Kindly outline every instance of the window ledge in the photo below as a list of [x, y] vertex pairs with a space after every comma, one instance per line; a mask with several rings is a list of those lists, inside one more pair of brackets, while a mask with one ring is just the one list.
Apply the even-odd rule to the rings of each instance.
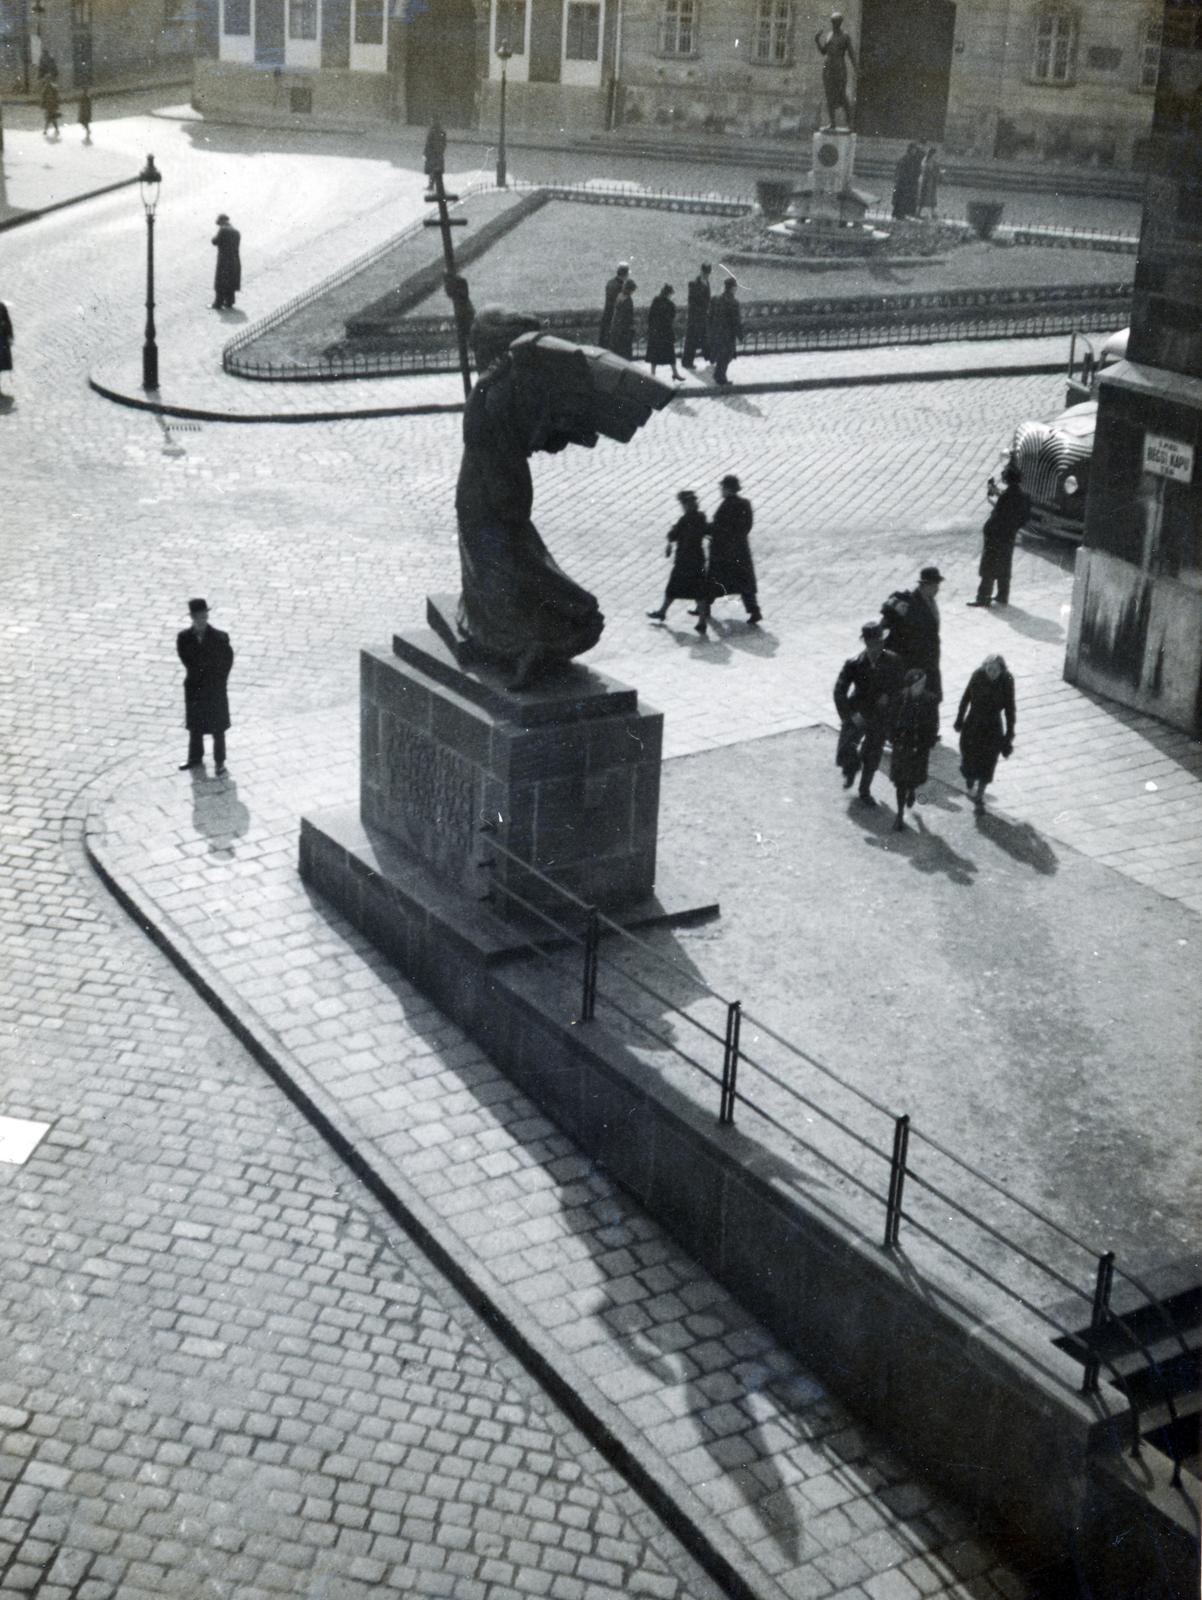
[[1079, 81], [1075, 76], [1067, 79], [1041, 79], [1030, 75], [1027, 80], [1028, 86], [1057, 90], [1073, 89], [1079, 85]]

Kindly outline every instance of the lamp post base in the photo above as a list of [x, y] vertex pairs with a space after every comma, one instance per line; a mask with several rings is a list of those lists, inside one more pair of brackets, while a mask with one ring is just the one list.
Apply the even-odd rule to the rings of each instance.
[[142, 362], [142, 386], [144, 390], [157, 391], [159, 386], [158, 371], [158, 353], [156, 345], [146, 344], [143, 349]]

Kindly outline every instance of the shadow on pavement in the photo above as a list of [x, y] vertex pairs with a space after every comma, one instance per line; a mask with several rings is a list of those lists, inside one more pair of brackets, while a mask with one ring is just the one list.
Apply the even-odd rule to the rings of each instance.
[[718, 624], [710, 623], [724, 643], [747, 654], [765, 658], [772, 658], [779, 650], [779, 640], [775, 634], [760, 627], [751, 627], [740, 621], [732, 619]]
[[1061, 643], [1066, 638], [1063, 624], [1034, 614], [1012, 604], [1002, 607], [989, 607], [990, 614], [998, 616], [1018, 633], [1042, 642]]
[[244, 310], [229, 308], [223, 308], [218, 312], [222, 323], [246, 323], [249, 319], [247, 314]]
[[905, 830], [894, 832], [895, 808], [880, 802], [875, 810], [868, 811], [853, 802], [846, 811], [849, 819], [868, 830], [864, 836], [865, 843], [884, 852], [906, 858], [914, 869], [926, 875], [943, 875], [953, 884], [969, 887], [973, 886], [978, 868], [974, 861], [957, 853], [941, 836], [930, 831], [921, 817], [908, 811]]
[[984, 810], [977, 810], [974, 824], [980, 834], [1019, 862], [1030, 866], [1039, 874], [1052, 875], [1058, 871], [1059, 859], [1046, 839], [1029, 822], [1016, 823]]
[[229, 779], [209, 779], [202, 767], [192, 773], [193, 802], [192, 819], [195, 832], [209, 839], [209, 854], [234, 857], [236, 841], [247, 833], [250, 821], [249, 809], [238, 799], [237, 784]]
[[15, 397], [7, 394], [0, 394], [0, 414], [4, 414], [16, 410], [16, 402]]
[[763, 418], [764, 414], [761, 408], [745, 397], [737, 393], [731, 393], [719, 389], [718, 392], [726, 407], [731, 411], [751, 416]]

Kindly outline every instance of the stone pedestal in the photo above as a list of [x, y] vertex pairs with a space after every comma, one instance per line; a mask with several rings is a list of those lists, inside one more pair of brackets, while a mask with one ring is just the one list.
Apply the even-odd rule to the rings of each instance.
[[876, 197], [853, 186], [856, 134], [842, 128], [814, 132], [812, 140], [812, 170], [793, 193], [790, 217], [769, 231], [786, 233], [795, 238], [813, 238], [821, 254], [868, 254], [884, 242], [887, 236], [864, 223], [865, 213]]
[[[447, 639], [443, 619], [454, 615], [455, 597], [433, 597], [427, 613], [435, 628], [396, 635], [392, 651], [365, 649], [361, 658], [361, 813], [363, 822], [392, 836], [459, 891], [479, 899], [492, 883], [507, 886], [536, 904], [563, 911], [563, 899], [537, 878], [489, 847], [480, 826], [487, 822], [493, 839], [593, 905], [613, 910], [645, 900], [654, 886], [662, 731], [662, 715], [639, 707], [636, 692], [578, 665], [528, 691], [510, 692], [493, 668], [461, 666]], [[493, 909], [504, 911], [507, 897], [496, 893]]]

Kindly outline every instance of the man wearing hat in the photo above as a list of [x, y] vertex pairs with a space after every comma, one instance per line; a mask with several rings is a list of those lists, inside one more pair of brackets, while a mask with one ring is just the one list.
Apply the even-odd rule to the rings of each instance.
[[209, 625], [208, 605], [204, 598], [194, 598], [187, 602], [192, 624], [177, 635], [177, 652], [184, 667], [185, 722], [189, 733], [188, 759], [179, 767], [181, 771], [202, 766], [204, 734], [211, 734], [213, 755], [217, 777], [226, 774], [225, 732], [231, 727], [226, 685], [235, 657], [227, 634]]
[[1013, 557], [1016, 540], [1030, 513], [1030, 501], [1021, 486], [1022, 473], [1017, 463], [1012, 458], [1003, 469], [1002, 477], [1005, 487], [1000, 493], [992, 477], [986, 490], [993, 507], [983, 529], [983, 548], [978, 571], [980, 581], [975, 599], [968, 601], [966, 605], [987, 608], [992, 604], [995, 581], [997, 586], [996, 604], [1008, 605]]
[[215, 291], [213, 309], [230, 309], [234, 307], [236, 293], [241, 289], [240, 232], [231, 225], [228, 215], [222, 213], [217, 218], [217, 232], [211, 241], [217, 251], [214, 287]]
[[835, 759], [844, 776], [844, 788], [850, 788], [859, 773], [859, 799], [868, 806], [877, 805], [870, 792], [873, 778], [880, 764], [889, 724], [890, 707], [904, 680], [904, 668], [898, 656], [885, 647], [883, 623], [869, 620], [860, 630], [865, 649], [845, 661], [834, 684], [834, 700], [841, 724]]
[[614, 275], [606, 282], [604, 304], [598, 335], [598, 345], [603, 349], [608, 348], [615, 308], [630, 270], [628, 262], [621, 262], [617, 265]]
[[757, 597], [757, 581], [749, 544], [749, 535], [754, 522], [751, 503], [740, 494], [741, 484], [737, 476], [728, 473], [720, 482], [722, 498], [711, 519], [707, 586], [711, 598], [700, 603], [698, 610], [701, 625], [708, 622], [712, 600], [731, 594], [739, 594], [746, 611], [748, 624], [755, 627], [762, 619]]
[[698, 276], [688, 284], [687, 315], [682, 361], [684, 367], [693, 369], [698, 352], [705, 361], [709, 357], [708, 340], [708, 322], [711, 299], [711, 263], [701, 263]]
[[722, 294], [711, 303], [709, 318], [709, 336], [710, 358], [714, 364], [714, 382], [723, 386], [729, 383], [727, 372], [729, 362], [735, 358], [738, 342], [743, 333], [741, 310], [736, 298], [737, 280], [729, 275], [724, 281]]
[[919, 668], [926, 673], [926, 690], [934, 695], [938, 702], [942, 699], [940, 664], [940, 615], [936, 596], [944, 578], [936, 566], [927, 566], [920, 571], [918, 585], [912, 591], [900, 591], [890, 595], [882, 607], [882, 617], [887, 633], [887, 646], [900, 658], [905, 669]]

